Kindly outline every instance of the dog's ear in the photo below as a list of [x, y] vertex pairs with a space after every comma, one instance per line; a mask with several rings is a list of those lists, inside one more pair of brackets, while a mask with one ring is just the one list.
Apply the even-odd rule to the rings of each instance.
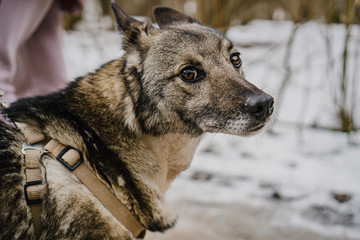
[[115, 2], [116, 1], [111, 1], [111, 6], [113, 10], [118, 28], [123, 34], [125, 38], [125, 44], [129, 46], [129, 45], [138, 46], [149, 41], [151, 37], [150, 36], [154, 34], [159, 30], [151, 25], [137, 20], [127, 15]]
[[153, 12], [157, 23], [158, 23], [159, 27], [161, 28], [167, 25], [171, 25], [185, 23], [194, 23], [201, 24], [198, 20], [186, 15], [171, 8], [165, 7], [156, 7]]

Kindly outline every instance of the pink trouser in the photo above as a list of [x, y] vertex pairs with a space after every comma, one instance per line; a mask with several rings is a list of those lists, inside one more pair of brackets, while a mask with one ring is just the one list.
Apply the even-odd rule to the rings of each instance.
[[5, 102], [9, 103], [13, 102], [19, 98], [40, 95], [44, 95], [50, 93], [66, 86], [67, 81], [61, 46], [61, 12], [57, 1], [51, 0], [4, 0], [0, 6], [0, 88], [4, 90], [5, 94], [2, 98]]

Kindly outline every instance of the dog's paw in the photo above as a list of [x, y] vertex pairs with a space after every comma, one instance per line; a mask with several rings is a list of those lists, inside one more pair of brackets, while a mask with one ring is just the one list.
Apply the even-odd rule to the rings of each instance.
[[177, 216], [170, 206], [163, 202], [160, 202], [158, 206], [161, 207], [154, 214], [153, 219], [149, 222], [148, 229], [148, 230], [152, 231], [156, 231], [163, 232], [168, 229], [173, 227], [176, 223], [177, 219]]
[[155, 219], [154, 221], [150, 222], [150, 224], [148, 228], [148, 230], [156, 232], [163, 232], [173, 227], [176, 223], [177, 219], [176, 217], [171, 219], [167, 219], [162, 216], [160, 219]]

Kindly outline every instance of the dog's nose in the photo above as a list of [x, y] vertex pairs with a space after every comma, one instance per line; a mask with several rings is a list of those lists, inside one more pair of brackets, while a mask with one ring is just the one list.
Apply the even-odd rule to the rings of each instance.
[[263, 94], [254, 95], [247, 98], [245, 105], [245, 111], [246, 111], [253, 116], [258, 120], [264, 120], [272, 114], [274, 110], [274, 99], [269, 95], [265, 93], [261, 93]]

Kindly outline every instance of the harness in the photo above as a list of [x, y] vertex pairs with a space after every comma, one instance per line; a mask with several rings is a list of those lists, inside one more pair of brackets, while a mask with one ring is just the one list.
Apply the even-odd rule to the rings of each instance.
[[22, 151], [25, 156], [25, 172], [26, 182], [24, 188], [26, 201], [30, 207], [33, 219], [33, 224], [36, 238], [39, 239], [41, 232], [41, 198], [43, 187], [40, 161], [42, 154], [48, 154], [62, 164], [78, 178], [103, 205], [110, 213], [138, 239], [143, 239], [145, 235], [146, 230], [129, 211], [125, 206], [101, 181], [83, 161], [81, 154], [75, 149], [69, 146], [64, 146], [56, 140], [52, 139], [44, 145], [45, 136], [36, 129], [22, 123], [16, 123], [16, 125], [22, 132], [26, 138], [27, 142], [23, 144]]

